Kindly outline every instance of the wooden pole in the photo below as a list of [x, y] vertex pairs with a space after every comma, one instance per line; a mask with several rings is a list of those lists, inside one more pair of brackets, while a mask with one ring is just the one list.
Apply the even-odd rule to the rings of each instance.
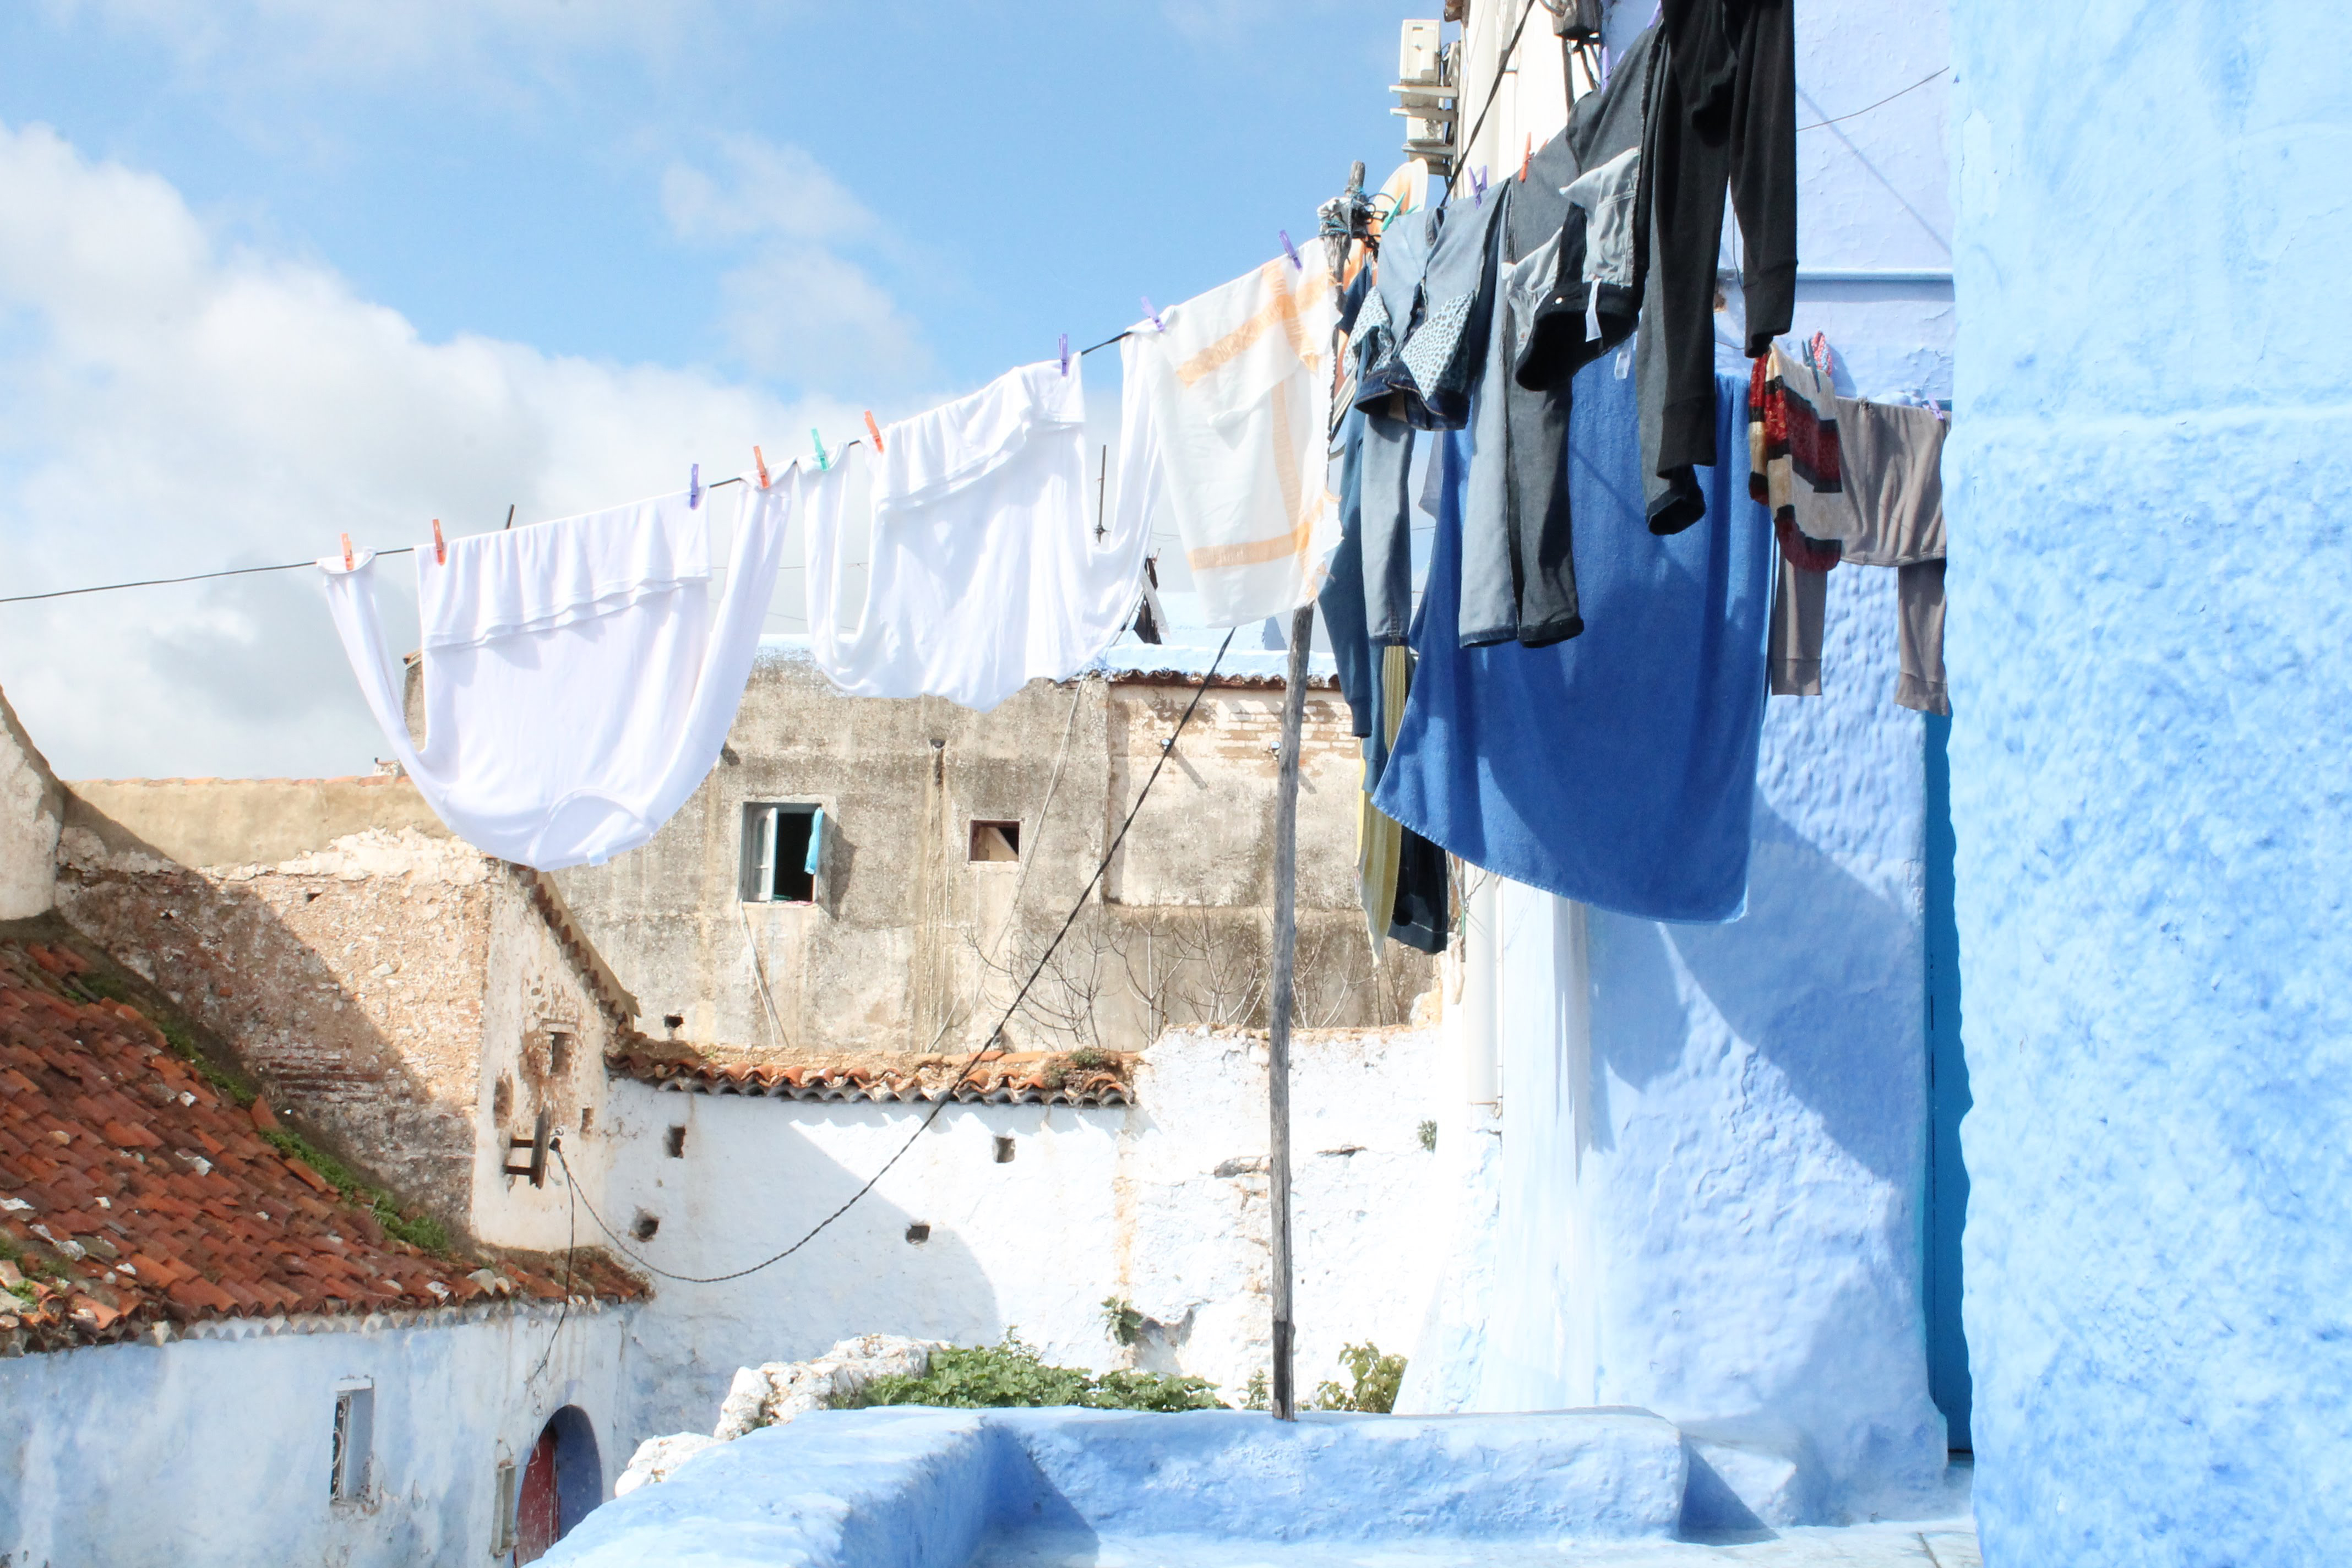
[[1274, 960], [1268, 1063], [1273, 1366], [1271, 1405], [1277, 1420], [1295, 1420], [1293, 1264], [1292, 1260], [1289, 1060], [1296, 943], [1296, 873], [1297, 800], [1304, 704], [1314, 620], [1312, 600], [1296, 611], [1291, 626], [1282, 724], [1275, 850]]

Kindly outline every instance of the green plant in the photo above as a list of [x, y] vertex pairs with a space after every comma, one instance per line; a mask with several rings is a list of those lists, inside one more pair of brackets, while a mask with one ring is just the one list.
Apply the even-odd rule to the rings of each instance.
[[859, 1406], [922, 1405], [959, 1408], [1035, 1407], [1069, 1405], [1109, 1409], [1170, 1411], [1222, 1407], [1213, 1385], [1201, 1379], [1139, 1372], [1111, 1372], [1097, 1378], [1083, 1370], [1045, 1364], [1039, 1352], [1010, 1330], [994, 1347], [947, 1347], [931, 1352], [929, 1372], [920, 1377], [893, 1376], [870, 1380], [854, 1399]]
[[1270, 1394], [1266, 1371], [1260, 1369], [1252, 1373], [1246, 1384], [1243, 1408], [1255, 1411], [1265, 1411], [1270, 1409]]
[[386, 1191], [367, 1185], [346, 1166], [294, 1132], [281, 1128], [259, 1130], [258, 1136], [282, 1153], [299, 1159], [329, 1182], [348, 1201], [369, 1211], [387, 1235], [427, 1252], [446, 1253], [449, 1245], [446, 1228], [429, 1215], [404, 1215]]
[[1417, 1132], [1420, 1144], [1425, 1152], [1435, 1152], [1438, 1125], [1433, 1120], [1424, 1120], [1419, 1123]]
[[1128, 1300], [1116, 1297], [1107, 1297], [1102, 1303], [1106, 1332], [1114, 1342], [1123, 1346], [1134, 1346], [1140, 1339], [1144, 1317]]
[[1369, 1341], [1361, 1345], [1345, 1345], [1339, 1359], [1352, 1376], [1352, 1389], [1328, 1380], [1318, 1385], [1315, 1407], [1325, 1410], [1388, 1413], [1392, 1410], [1407, 1362], [1402, 1355], [1384, 1355]]
[[1099, 1071], [1110, 1069], [1115, 1065], [1115, 1058], [1111, 1054], [1095, 1047], [1083, 1047], [1067, 1053], [1066, 1060], [1071, 1067], [1082, 1071]]

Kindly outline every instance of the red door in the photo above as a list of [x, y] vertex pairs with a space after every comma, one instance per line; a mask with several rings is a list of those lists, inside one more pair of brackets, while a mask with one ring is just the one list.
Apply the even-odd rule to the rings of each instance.
[[520, 1563], [534, 1563], [550, 1550], [561, 1534], [555, 1462], [556, 1440], [552, 1431], [543, 1431], [533, 1449], [520, 1485], [518, 1506], [516, 1561]]

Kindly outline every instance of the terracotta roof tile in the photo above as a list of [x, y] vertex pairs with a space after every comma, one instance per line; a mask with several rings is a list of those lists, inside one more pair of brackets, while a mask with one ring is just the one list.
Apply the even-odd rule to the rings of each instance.
[[[424, 1253], [385, 1235], [373, 1215], [345, 1200], [328, 1178], [262, 1141], [268, 1111], [229, 1104], [164, 1049], [163, 1031], [131, 1005], [96, 996], [75, 982], [93, 965], [65, 946], [0, 939], [0, 1019], [10, 1020], [0, 1053], [0, 1231], [25, 1258], [16, 1282], [0, 1286], [0, 1352], [129, 1339], [164, 1321], [457, 1305], [494, 1294], [562, 1298], [562, 1271], [503, 1258], [488, 1267]], [[644, 1285], [598, 1255], [577, 1257], [571, 1288], [614, 1300], [642, 1295]]]
[[962, 1058], [877, 1058], [861, 1061], [832, 1058], [820, 1061], [729, 1061], [691, 1054], [674, 1057], [639, 1050], [607, 1058], [613, 1074], [673, 1091], [747, 1095], [808, 1102], [933, 1102], [943, 1099], [961, 1103], [1025, 1104], [1112, 1107], [1134, 1104], [1130, 1056], [1106, 1054], [1107, 1066], [1080, 1068], [1066, 1056], [1045, 1053], [985, 1052], [980, 1063], [958, 1078]]

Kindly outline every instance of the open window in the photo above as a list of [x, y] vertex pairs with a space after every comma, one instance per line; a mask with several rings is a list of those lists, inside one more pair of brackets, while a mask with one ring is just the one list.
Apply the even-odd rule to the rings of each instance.
[[367, 1495], [372, 1459], [373, 1389], [372, 1380], [349, 1378], [336, 1387], [331, 1464], [331, 1498], [337, 1502], [362, 1502]]
[[970, 823], [968, 859], [972, 862], [1016, 862], [1020, 859], [1021, 825], [1017, 820], [974, 819]]
[[817, 805], [754, 803], [744, 805], [740, 896], [743, 902], [775, 903], [814, 903], [826, 826], [823, 808]]

